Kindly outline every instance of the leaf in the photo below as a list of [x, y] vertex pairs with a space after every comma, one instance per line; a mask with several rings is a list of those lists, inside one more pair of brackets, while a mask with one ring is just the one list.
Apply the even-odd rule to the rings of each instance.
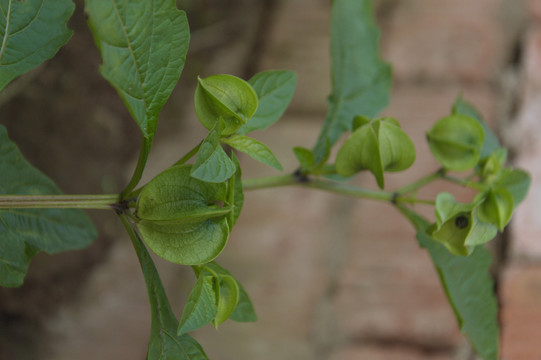
[[228, 188], [228, 202], [230, 206], [233, 206], [233, 210], [230, 215], [230, 228], [232, 229], [236, 223], [240, 215], [244, 202], [244, 198], [242, 182], [242, 173], [240, 163], [238, 159], [232, 151], [231, 159], [235, 164], [237, 169], [234, 176], [229, 179]]
[[202, 275], [199, 276], [195, 285], [190, 294], [187, 302], [182, 313], [178, 329], [178, 334], [180, 335], [197, 329], [211, 322], [217, 314], [216, 297], [213, 288], [213, 276], [209, 275]]
[[[30, 260], [37, 252], [42, 251], [52, 254], [70, 250], [79, 249], [88, 246], [97, 235], [96, 231], [91, 221], [82, 211], [71, 209], [9, 209], [0, 211], [0, 233], [2, 234], [0, 244], [0, 285], [8, 287], [21, 286]], [[5, 127], [0, 125], [0, 194], [7, 195], [36, 195], [43, 194], [52, 195], [61, 193], [54, 182], [32, 166], [25, 160], [15, 144], [8, 137]]]
[[242, 136], [254, 130], [263, 130], [276, 122], [283, 114], [287, 108], [293, 96], [295, 90], [297, 79], [296, 72], [290, 71], [271, 70], [258, 73], [248, 81], [258, 96], [258, 107], [256, 112], [251, 119], [236, 132]]
[[447, 297], [455, 313], [460, 329], [468, 338], [471, 344], [478, 354], [485, 360], [498, 360], [498, 343], [499, 335], [497, 302], [494, 292], [493, 281], [489, 274], [492, 258], [489, 252], [482, 247], [477, 247], [469, 257], [459, 256], [454, 256], [450, 253], [440, 244], [432, 240], [425, 230], [428, 225], [425, 219], [408, 209], [402, 207], [401, 210], [417, 229], [417, 238], [421, 246], [428, 250], [436, 268]]
[[151, 316], [151, 330], [147, 356], [147, 360], [209, 360], [199, 343], [187, 334], [181, 335], [177, 335], [178, 322], [172, 310], [156, 268], [138, 233], [129, 222], [124, 214], [120, 217], [132, 240], [133, 245], [138, 257], [145, 280], [150, 304]]
[[222, 323], [230, 317], [237, 305], [239, 300], [239, 287], [237, 282], [232, 276], [228, 275], [219, 275], [219, 281], [220, 289], [217, 307], [218, 310], [216, 316], [213, 321], [213, 323], [216, 328]]
[[352, 123], [354, 116], [363, 115], [371, 118], [377, 115], [389, 102], [391, 79], [391, 69], [389, 65], [381, 60], [379, 53], [379, 31], [374, 19], [371, 1], [367, 0], [334, 0], [332, 4], [331, 23], [331, 60], [332, 92], [329, 98], [329, 109], [326, 118], [314, 149], [317, 164], [322, 161], [343, 132], [352, 130]]
[[294, 147], [293, 150], [294, 154], [302, 167], [302, 168], [307, 169], [311, 169], [315, 162], [314, 155], [311, 150], [301, 147]]
[[209, 130], [215, 128], [219, 121], [222, 120], [226, 123], [221, 135], [230, 135], [234, 133], [252, 117], [258, 108], [258, 98], [253, 88], [245, 81], [232, 75], [214, 75], [203, 79], [198, 77], [198, 83], [194, 98], [195, 111], [200, 122]]
[[137, 203], [138, 228], [143, 238], [152, 251], [166, 260], [176, 263], [187, 265], [202, 264], [210, 261], [216, 257], [226, 245], [230, 230], [227, 218], [232, 209], [226, 206], [220, 207], [220, 204], [226, 201], [226, 183], [215, 184], [201, 181], [190, 176], [191, 165], [178, 165], [170, 168], [158, 175], [147, 184], [140, 193]]
[[184, 65], [188, 48], [190, 34], [185, 12], [177, 9], [175, 0], [85, 0], [86, 8], [89, 18], [89, 25], [94, 37], [95, 42], [101, 53], [103, 64], [100, 68], [101, 74], [117, 91], [132, 116], [139, 126], [145, 138], [152, 139], [155, 133], [159, 114], [178, 81]]
[[233, 135], [223, 139], [223, 142], [229, 145], [237, 150], [245, 153], [254, 159], [265, 164], [275, 168], [281, 171], [283, 170], [282, 166], [270, 149], [262, 143], [252, 138], [241, 135]]
[[498, 137], [496, 135], [488, 126], [482, 119], [481, 115], [479, 113], [472, 104], [464, 100], [459, 96], [456, 100], [453, 106], [452, 110], [452, 114], [465, 115], [475, 119], [482, 125], [485, 135], [485, 137], [482, 148], [480, 152], [480, 157], [484, 158], [490, 155], [495, 150], [501, 147]]
[[210, 132], [204, 140], [200, 147], [199, 152], [191, 172], [191, 176], [200, 180], [208, 182], [219, 183], [226, 181], [235, 173], [236, 167], [234, 163], [227, 155], [223, 149], [220, 142], [220, 137], [217, 131], [213, 129]]
[[65, 25], [73, 13], [75, 6], [71, 0], [58, 0], [54, 1], [34, 0], [17, 1], [11, 0], [1, 0], [0, 6], [0, 91], [12, 80], [18, 76], [36, 67], [46, 60], [52, 58], [57, 52], [71, 38], [72, 32]]
[[531, 182], [531, 178], [528, 173], [522, 170], [518, 169], [504, 169], [499, 179], [494, 183], [498, 186], [503, 187], [512, 195], [515, 208], [522, 202], [528, 193]]
[[[252, 322], [257, 321], [257, 316], [254, 309], [253, 305], [247, 293], [240, 283], [237, 280], [237, 284], [239, 289], [239, 297], [237, 305], [233, 312], [229, 318], [235, 321], [240, 322]], [[234, 277], [230, 272], [213, 261], [203, 266], [210, 268], [214, 272], [220, 276], [224, 275]]]
[[395, 119], [389, 118], [384, 118], [373, 120], [362, 117], [357, 117], [355, 121], [358, 126], [351, 136], [346, 141], [338, 152], [336, 160], [336, 170], [338, 174], [344, 177], [351, 176], [360, 171], [367, 169], [375, 176], [379, 187], [384, 188], [384, 171], [396, 172], [404, 170], [410, 167], [413, 163], [415, 159], [415, 148], [413, 143], [405, 132], [400, 128], [399, 124]]
[[457, 171], [463, 171], [473, 168], [478, 162], [480, 158], [485, 136], [482, 125], [475, 119], [465, 115], [451, 115], [438, 120], [427, 134], [427, 138], [431, 152], [438, 161], [447, 169]]
[[504, 231], [503, 230], [510, 220], [514, 209], [514, 203], [512, 194], [504, 188], [493, 188], [488, 191], [484, 200], [479, 207], [479, 211], [478, 213], [479, 217], [482, 221], [491, 223], [497, 226], [500, 231]]

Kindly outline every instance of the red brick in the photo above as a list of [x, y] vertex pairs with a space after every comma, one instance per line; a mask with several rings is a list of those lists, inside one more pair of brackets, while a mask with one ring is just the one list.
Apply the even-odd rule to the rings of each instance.
[[539, 341], [539, 337], [541, 333], [541, 264], [536, 264], [526, 265], [514, 264], [505, 270], [502, 282], [501, 302], [502, 308], [502, 360], [521, 360], [538, 359], [541, 355]]

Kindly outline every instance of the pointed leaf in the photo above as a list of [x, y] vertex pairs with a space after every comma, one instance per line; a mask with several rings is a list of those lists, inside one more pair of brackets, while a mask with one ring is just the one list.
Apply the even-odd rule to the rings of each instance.
[[178, 81], [184, 65], [189, 41], [189, 28], [185, 13], [177, 9], [175, 1], [171, 0], [85, 0], [86, 8], [89, 18], [89, 23], [95, 42], [101, 53], [103, 64], [100, 69], [101, 73], [117, 91], [134, 119], [139, 126], [145, 138], [152, 139], [155, 133], [159, 113], [166, 102]]
[[151, 315], [151, 330], [147, 356], [147, 360], [167, 360], [171, 359], [180, 360], [209, 360], [200, 344], [187, 334], [181, 335], [177, 335], [178, 322], [174, 315], [157, 270], [142, 240], [137, 232], [129, 222], [125, 216], [121, 214], [121, 219], [132, 240], [133, 245], [138, 257], [145, 280], [150, 305]]
[[178, 329], [178, 334], [180, 335], [197, 329], [211, 322], [215, 317], [217, 313], [216, 298], [213, 288], [213, 276], [204, 275], [198, 277], [197, 281], [189, 296], [188, 300], [183, 310]]
[[[2, 234], [0, 244], [0, 285], [12, 287], [21, 285], [27, 270], [30, 259], [40, 250], [51, 254], [69, 250], [80, 249], [88, 246], [97, 235], [95, 228], [89, 218], [81, 210], [67, 209], [9, 209], [0, 211], [0, 233]], [[60, 194], [60, 191], [50, 179], [33, 167], [25, 160], [15, 144], [8, 138], [6, 129], [0, 125], [0, 195], [32, 195], [45, 194], [49, 195]]]
[[311, 150], [301, 147], [294, 147], [293, 150], [294, 154], [302, 167], [305, 169], [309, 169], [313, 166], [315, 162], [314, 155]]
[[276, 122], [283, 114], [287, 108], [293, 96], [296, 86], [297, 76], [295, 72], [289, 71], [272, 70], [255, 74], [249, 81], [258, 96], [258, 107], [256, 112], [251, 119], [238, 130], [237, 133], [243, 135], [255, 130], [261, 130], [265, 129]]
[[58, 0], [54, 1], [32, 0], [19, 1], [11, 0], [1, 0], [0, 6], [0, 91], [16, 77], [34, 68], [54, 56], [57, 52], [71, 38], [72, 32], [65, 25], [73, 13], [75, 6], [71, 0]]
[[496, 182], [497, 186], [503, 187], [509, 191], [513, 198], [514, 206], [518, 206], [524, 199], [528, 193], [531, 182], [531, 178], [529, 174], [523, 170], [517, 169], [504, 169], [500, 177]]
[[226, 181], [235, 173], [236, 167], [232, 160], [227, 155], [223, 149], [220, 142], [220, 136], [216, 130], [211, 130], [201, 145], [199, 151], [197, 158], [192, 169], [191, 176], [198, 179], [208, 182], [219, 183]]
[[223, 139], [223, 142], [229, 145], [237, 150], [245, 153], [254, 159], [261, 162], [265, 164], [273, 167], [281, 171], [283, 170], [282, 166], [268, 147], [262, 143], [252, 138], [241, 135], [233, 135]]
[[379, 53], [379, 32], [373, 14], [371, 0], [334, 0], [332, 4], [331, 25], [332, 92], [329, 98], [329, 110], [314, 150], [316, 162], [320, 163], [326, 156], [329, 148], [333, 146], [343, 132], [352, 130], [352, 121], [355, 116], [360, 115], [374, 117], [388, 104], [390, 92], [391, 76], [391, 70], [389, 65], [381, 60]]
[[245, 81], [232, 75], [214, 75], [203, 79], [198, 77], [198, 83], [194, 98], [195, 111], [199, 120], [206, 128], [210, 130], [214, 128], [221, 119], [225, 122], [225, 127], [221, 133], [224, 135], [230, 135], [235, 132], [253, 116], [258, 107], [258, 98], [253, 88]]
[[215, 258], [223, 249], [226, 245], [230, 230], [227, 218], [232, 209], [228, 207], [220, 208], [220, 204], [226, 201], [226, 187], [224, 183], [215, 184], [201, 181], [190, 176], [191, 165], [178, 165], [164, 171], [148, 183], [140, 193], [137, 204], [138, 228], [148, 246], [158, 255], [169, 261], [180, 264], [190, 265], [206, 263]]
[[428, 250], [435, 266], [448, 299], [455, 313], [460, 329], [468, 338], [471, 344], [478, 354], [485, 360], [497, 360], [499, 345], [498, 308], [495, 294], [493, 281], [489, 274], [492, 258], [489, 252], [482, 247], [476, 247], [475, 251], [468, 257], [452, 255], [440, 244], [432, 240], [425, 230], [428, 225], [425, 219], [408, 209], [401, 208], [402, 212], [406, 215], [417, 229], [417, 238], [421, 246]]
[[514, 203], [512, 194], [504, 188], [498, 188], [494, 189], [490, 189], [486, 196], [485, 200], [483, 202], [479, 207], [478, 216], [482, 221], [491, 223], [497, 226], [500, 231], [504, 231], [503, 230], [510, 220], [514, 209]]
[[240, 215], [244, 202], [244, 197], [242, 183], [242, 173], [240, 163], [238, 159], [233, 152], [231, 158], [235, 165], [237, 169], [234, 176], [231, 177], [228, 184], [228, 203], [233, 206], [233, 210], [230, 215], [230, 228], [232, 229], [236, 223]]

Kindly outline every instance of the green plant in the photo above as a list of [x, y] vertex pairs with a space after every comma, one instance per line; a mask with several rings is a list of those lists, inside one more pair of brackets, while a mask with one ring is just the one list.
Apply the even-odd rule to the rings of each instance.
[[[116, 89], [142, 133], [140, 157], [131, 179], [120, 195], [62, 195], [54, 183], [26, 162], [0, 125], [0, 227], [2, 235], [0, 250], [0, 285], [10, 287], [21, 285], [32, 257], [39, 251], [51, 253], [83, 248], [97, 235], [93, 226], [80, 209], [107, 209], [115, 212], [131, 238], [146, 281], [152, 317], [148, 359], [207, 359], [202, 347], [187, 333], [211, 322], [216, 327], [229, 318], [235, 321], [256, 321], [255, 311], [247, 293], [233, 275], [214, 261], [226, 245], [230, 232], [240, 215], [245, 190], [295, 185], [393, 204], [416, 227], [418, 243], [429, 251], [462, 331], [483, 359], [497, 359], [498, 343], [497, 305], [488, 271], [492, 257], [483, 246], [508, 224], [514, 209], [525, 197], [531, 180], [524, 171], [506, 167], [506, 151], [470, 104], [458, 97], [448, 116], [438, 120], [426, 136], [431, 151], [443, 167], [393, 192], [385, 190], [385, 173], [407, 170], [415, 160], [415, 147], [396, 119], [376, 117], [389, 101], [391, 67], [379, 58], [378, 33], [369, 0], [333, 0], [331, 26], [332, 89], [328, 113], [313, 149], [293, 147], [300, 166], [291, 173], [268, 178], [242, 179], [240, 164], [234, 153], [225, 152], [223, 144], [281, 171], [280, 163], [267, 146], [245, 135], [255, 130], [263, 130], [278, 120], [287, 108], [295, 89], [296, 75], [289, 71], [265, 71], [246, 81], [230, 75], [216, 75], [198, 79], [194, 100], [197, 117], [209, 133], [200, 143], [144, 186], [139, 185], [153, 141], [159, 115], [181, 74], [189, 41], [189, 30], [185, 12], [178, 10], [173, 0], [85, 0], [90, 27], [103, 60], [100, 73]], [[0, 62], [0, 91], [14, 78], [53, 56], [72, 34], [65, 25], [74, 9], [71, 0], [39, 1], [6, 1], [2, 2]], [[179, 321], [173, 312], [147, 248], [169, 261], [192, 266], [196, 281]], [[439, 193], [435, 199], [418, 198], [417, 190], [436, 180], [446, 180], [478, 191], [470, 203], [460, 203], [448, 192]], [[374, 191], [349, 185], [346, 180], [365, 169], [373, 174], [380, 190]], [[434, 206], [435, 222], [431, 224], [410, 206], [419, 203]], [[330, 152], [344, 133], [350, 134], [332, 161]], [[449, 173], [462, 172], [460, 178]]]

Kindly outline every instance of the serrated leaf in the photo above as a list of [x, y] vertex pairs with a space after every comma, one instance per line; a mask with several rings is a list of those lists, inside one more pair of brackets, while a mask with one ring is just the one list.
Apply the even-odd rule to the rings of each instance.
[[379, 32], [373, 14], [371, 0], [334, 0], [332, 4], [331, 21], [331, 60], [332, 92], [329, 98], [329, 109], [323, 126], [314, 149], [316, 162], [320, 163], [327, 155], [328, 149], [334, 145], [343, 132], [352, 130], [352, 123], [354, 116], [363, 115], [371, 118], [377, 115], [389, 102], [391, 78], [391, 69], [389, 65], [381, 60], [379, 53]]
[[226, 202], [226, 183], [213, 184], [190, 177], [191, 165], [177, 165], [166, 170], [158, 175], [145, 186], [139, 195], [137, 206], [138, 228], [147, 245], [158, 255], [171, 262], [187, 265], [202, 264], [210, 261], [216, 257], [226, 245], [230, 230], [227, 219], [232, 207], [220, 207], [220, 203]]
[[211, 322], [215, 317], [217, 313], [216, 298], [213, 287], [213, 276], [209, 275], [198, 276], [197, 281], [189, 296], [185, 306], [179, 323], [178, 332], [179, 335], [195, 330]]
[[237, 150], [247, 154], [254, 159], [277, 169], [281, 171], [283, 170], [282, 166], [270, 149], [262, 143], [252, 138], [241, 135], [234, 135], [222, 139], [223, 142], [229, 145]]
[[206, 182], [220, 183], [228, 180], [236, 172], [236, 167], [234, 163], [227, 155], [223, 149], [220, 142], [220, 136], [217, 131], [213, 129], [209, 133], [200, 146], [198, 155], [191, 171], [191, 176]]
[[428, 226], [427, 221], [415, 213], [405, 208], [401, 208], [402, 212], [408, 217], [417, 230], [417, 238], [421, 246], [428, 250], [436, 268], [447, 297], [453, 309], [461, 331], [466, 335], [475, 351], [485, 360], [497, 360], [499, 345], [498, 307], [495, 294], [493, 281], [489, 274], [492, 258], [489, 252], [482, 247], [477, 247], [469, 257], [459, 256], [454, 256], [450, 253], [440, 244], [432, 240], [425, 230]]
[[485, 135], [484, 141], [480, 153], [480, 157], [484, 158], [490, 155], [495, 150], [501, 147], [498, 137], [496, 135], [488, 126], [483, 120], [481, 116], [475, 107], [470, 103], [464, 100], [459, 96], [456, 100], [452, 108], [452, 114], [465, 115], [475, 119], [482, 125]]
[[220, 121], [224, 121], [225, 126], [221, 132], [222, 135], [230, 135], [235, 132], [253, 116], [258, 107], [258, 98], [253, 88], [244, 80], [232, 75], [221, 74], [210, 76], [204, 79], [198, 77], [198, 84], [195, 92], [194, 99], [195, 111], [200, 122], [209, 130], [215, 128]]
[[19, 1], [11, 0], [1, 0], [0, 6], [0, 91], [16, 77], [34, 68], [54, 56], [57, 52], [71, 38], [72, 32], [65, 25], [73, 13], [75, 6], [71, 0], [58, 0], [54, 1], [32, 0]]
[[292, 71], [273, 70], [258, 73], [248, 81], [258, 96], [258, 107], [256, 112], [251, 119], [238, 130], [237, 133], [243, 135], [255, 130], [263, 130], [276, 122], [283, 114], [287, 108], [293, 96], [295, 90], [297, 79], [296, 73]]
[[174, 0], [85, 0], [86, 8], [89, 18], [89, 23], [95, 42], [101, 53], [103, 64], [100, 68], [101, 74], [117, 91], [132, 116], [139, 126], [145, 138], [152, 139], [155, 133], [159, 113], [166, 102], [178, 81], [184, 65], [188, 48], [190, 34], [185, 12], [178, 9]]
[[463, 171], [473, 168], [478, 162], [481, 156], [481, 150], [483, 146], [485, 135], [482, 125], [478, 121], [471, 117], [464, 115], [450, 115], [437, 121], [427, 134], [427, 138], [431, 152], [444, 168], [455, 171]]
[[[0, 233], [2, 234], [0, 244], [0, 285], [9, 287], [20, 286], [24, 280], [30, 259], [39, 251], [44, 251], [50, 254], [87, 247], [97, 235], [95, 228], [89, 218], [81, 210], [67, 209], [9, 209], [0, 211]], [[15, 144], [8, 137], [6, 129], [0, 125], [0, 195], [36, 195], [43, 194], [52, 195], [61, 193], [54, 182], [32, 166], [25, 160]]]
[[177, 335], [178, 322], [172, 310], [155, 265], [142, 240], [137, 232], [122, 214], [121, 219], [129, 233], [135, 250], [137, 254], [145, 280], [150, 305], [151, 315], [151, 329], [147, 356], [147, 360], [209, 360], [199, 343], [188, 334], [181, 335]]

